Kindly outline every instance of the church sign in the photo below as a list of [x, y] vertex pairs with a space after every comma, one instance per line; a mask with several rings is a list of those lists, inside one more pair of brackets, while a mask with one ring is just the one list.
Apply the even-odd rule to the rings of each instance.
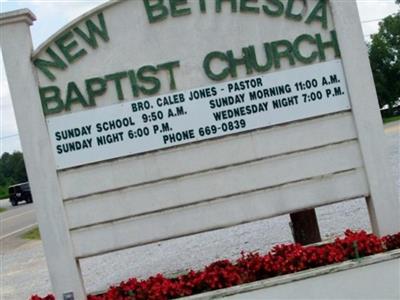
[[398, 232], [400, 217], [394, 189], [384, 170], [386, 162], [382, 150], [382, 131], [375, 92], [359, 22], [355, 1], [303, 0], [122, 0], [107, 2], [70, 23], [32, 52], [29, 28], [35, 18], [29, 10], [23, 10], [2, 14], [0, 20], [2, 49], [29, 176], [38, 212], [38, 218], [54, 291], [60, 299], [84, 299], [86, 293], [81, 276], [79, 264], [80, 259], [164, 240], [227, 227], [304, 209], [360, 197], [366, 197], [374, 232], [378, 234]]

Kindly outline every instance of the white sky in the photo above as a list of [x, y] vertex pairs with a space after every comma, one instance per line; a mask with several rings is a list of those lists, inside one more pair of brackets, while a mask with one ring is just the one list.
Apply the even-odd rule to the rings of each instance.
[[[36, 47], [52, 34], [64, 25], [83, 13], [107, 1], [104, 0], [27, 0], [23, 1], [15, 0], [0, 0], [0, 12], [4, 12], [22, 8], [27, 8], [31, 9], [38, 19], [31, 28], [34, 47]], [[0, 52], [0, 155], [4, 152], [12, 152], [16, 150], [21, 150], [18, 133], [13, 110], [3, 63], [2, 57]], [[377, 32], [379, 20], [399, 10], [399, 5], [395, 5], [395, 0], [357, 0], [362, 25], [366, 40], [368, 39], [370, 34]], [[345, 1], [343, 0], [331, 0], [334, 1]], [[139, 0], [129, 0], [133, 2]]]

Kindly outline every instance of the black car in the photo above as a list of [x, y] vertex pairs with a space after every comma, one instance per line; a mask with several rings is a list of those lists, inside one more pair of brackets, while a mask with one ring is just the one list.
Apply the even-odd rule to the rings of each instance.
[[28, 182], [24, 182], [26, 183], [22, 183], [10, 186], [8, 189], [9, 193], [9, 198], [12, 205], [13, 206], [17, 206], [20, 201], [24, 201], [27, 203], [31, 203], [33, 202], [29, 184]]

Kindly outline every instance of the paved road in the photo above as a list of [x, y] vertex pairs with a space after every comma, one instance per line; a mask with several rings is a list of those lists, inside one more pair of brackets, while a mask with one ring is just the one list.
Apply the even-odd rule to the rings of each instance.
[[4, 239], [10, 236], [18, 234], [36, 225], [36, 217], [35, 213], [34, 204], [30, 204], [20, 203], [18, 206], [14, 207], [6, 200], [0, 200], [0, 207], [6, 208], [8, 210], [0, 214], [0, 240]]

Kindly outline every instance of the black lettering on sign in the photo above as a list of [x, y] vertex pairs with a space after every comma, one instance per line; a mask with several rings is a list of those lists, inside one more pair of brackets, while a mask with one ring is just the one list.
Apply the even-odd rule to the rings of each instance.
[[179, 142], [195, 139], [195, 134], [193, 129], [189, 129], [184, 131], [163, 135], [163, 140], [164, 144], [173, 144]]
[[123, 141], [123, 132], [119, 132], [117, 133], [109, 134], [97, 137], [97, 145], [100, 146], [101, 146], [114, 143]]

